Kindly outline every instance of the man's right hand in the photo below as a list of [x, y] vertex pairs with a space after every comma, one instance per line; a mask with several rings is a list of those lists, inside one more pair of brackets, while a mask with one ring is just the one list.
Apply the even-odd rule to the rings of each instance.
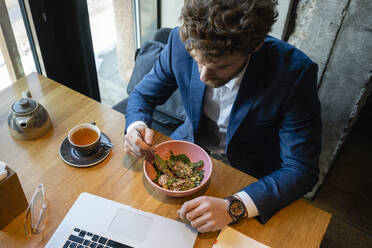
[[[141, 157], [145, 155], [146, 151], [153, 149], [152, 146], [154, 134], [154, 131], [143, 124], [139, 124], [132, 127], [130, 126], [128, 129], [126, 134], [124, 138], [124, 151], [136, 157]], [[144, 140], [143, 141], [138, 133], [138, 131], [141, 132], [142, 136]]]

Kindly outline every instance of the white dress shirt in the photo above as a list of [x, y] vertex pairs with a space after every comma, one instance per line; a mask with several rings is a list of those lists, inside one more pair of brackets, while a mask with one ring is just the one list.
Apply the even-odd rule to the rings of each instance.
[[[203, 108], [203, 113], [212, 121], [217, 124], [217, 128], [210, 128], [215, 132], [214, 135], [218, 136], [219, 144], [217, 145], [211, 145], [207, 146], [208, 150], [214, 153], [223, 154], [225, 149], [226, 137], [227, 129], [231, 111], [234, 101], [239, 89], [241, 81], [247, 68], [248, 63], [241, 72], [234, 78], [224, 85], [218, 88], [207, 87], [205, 94]], [[248, 217], [254, 217], [259, 214], [256, 206], [250, 196], [245, 192], [245, 191], [241, 191], [235, 194], [235, 195], [240, 197], [246, 207], [248, 213]], [[136, 121], [129, 125], [127, 130], [128, 132], [133, 128], [138, 125], [142, 125], [147, 126], [143, 121]]]
[[[219, 140], [219, 145], [215, 147], [209, 145], [208, 149], [213, 152], [219, 154], [224, 154], [226, 140], [226, 136], [228, 124], [230, 118], [230, 114], [232, 107], [240, 86], [240, 84], [246, 70], [248, 63], [239, 74], [234, 78], [224, 85], [218, 88], [207, 87], [205, 94], [203, 108], [203, 113], [218, 126], [218, 130], [215, 134]], [[239, 196], [245, 205], [248, 212], [248, 217], [254, 217], [258, 215], [258, 211], [256, 206], [250, 196], [244, 191], [237, 192], [235, 195]], [[211, 130], [215, 130], [213, 127]]]

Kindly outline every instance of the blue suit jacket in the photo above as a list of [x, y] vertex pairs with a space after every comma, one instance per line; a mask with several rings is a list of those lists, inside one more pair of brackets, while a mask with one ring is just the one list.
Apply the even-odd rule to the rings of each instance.
[[[240, 170], [259, 178], [259, 181], [244, 188], [256, 205], [260, 214], [258, 218], [262, 223], [266, 222], [275, 212], [302, 196], [311, 189], [318, 179], [318, 164], [321, 142], [321, 126], [320, 105], [317, 93], [317, 65], [310, 60], [305, 54], [288, 44], [272, 37], [267, 37], [262, 48], [252, 55], [251, 59], [242, 81], [231, 111], [227, 132], [225, 150], [231, 165]], [[206, 85], [200, 81], [197, 64], [185, 49], [184, 43], [179, 39], [178, 27], [171, 34], [167, 44], [153, 68], [144, 78], [131, 93], [126, 111], [126, 129], [133, 121], [142, 120], [150, 126], [152, 118], [152, 111], [156, 105], [164, 103], [175, 89], [179, 88], [187, 116], [186, 121], [172, 134], [171, 138], [186, 140], [194, 142], [198, 140], [198, 132], [203, 114], [203, 101]]]

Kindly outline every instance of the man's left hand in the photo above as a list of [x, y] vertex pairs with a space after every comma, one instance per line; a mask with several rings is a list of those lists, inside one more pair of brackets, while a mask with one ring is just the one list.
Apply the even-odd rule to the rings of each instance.
[[198, 232], [202, 233], [219, 230], [233, 221], [227, 211], [228, 201], [224, 199], [212, 197], [205, 196], [201, 196], [189, 201], [184, 203], [180, 210], [178, 210], [178, 213], [181, 218], [189, 220], [192, 227], [197, 228]]

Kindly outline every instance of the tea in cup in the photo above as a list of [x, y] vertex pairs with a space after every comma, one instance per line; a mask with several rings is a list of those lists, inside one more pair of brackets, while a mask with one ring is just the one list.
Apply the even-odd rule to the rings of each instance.
[[84, 155], [89, 155], [95, 153], [98, 149], [100, 144], [101, 138], [101, 132], [99, 128], [94, 124], [81, 124], [76, 126], [70, 130], [68, 136], [68, 140], [74, 150], [78, 152], [79, 154]]

